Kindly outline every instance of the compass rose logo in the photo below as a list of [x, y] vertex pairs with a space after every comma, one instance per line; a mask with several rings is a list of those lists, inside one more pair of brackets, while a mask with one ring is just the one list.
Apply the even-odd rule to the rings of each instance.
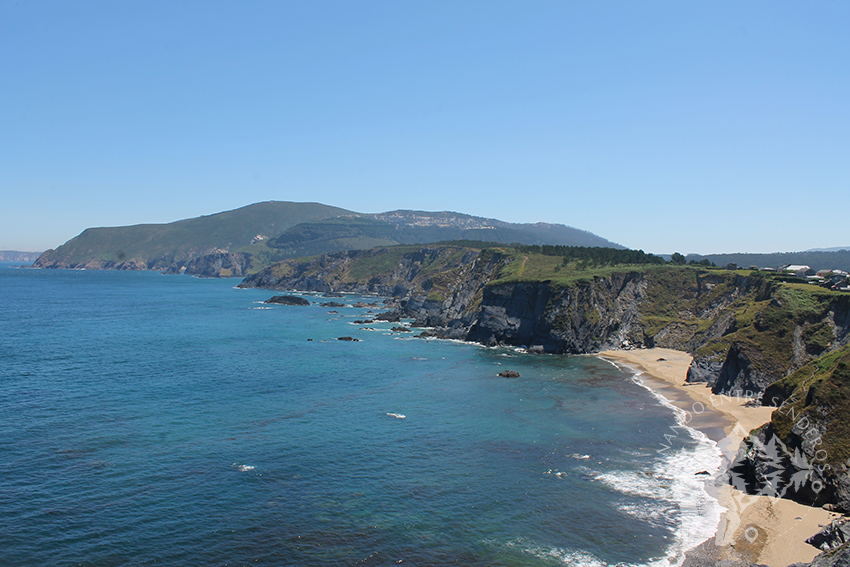
[[[736, 490], [732, 495], [732, 507], [728, 511], [715, 540], [716, 545], [725, 546], [733, 543], [733, 537], [740, 526], [743, 512], [748, 507], [758, 501], [759, 496], [774, 499], [783, 498], [791, 490], [800, 492], [809, 482], [816, 493], [821, 489], [822, 482], [817, 478], [815, 469], [805, 454], [798, 447], [792, 451], [775, 434], [763, 441], [758, 435], [750, 435], [738, 425], [731, 436], [739, 435], [745, 438], [744, 442], [748, 449], [738, 452], [737, 456], [727, 469], [728, 481]], [[748, 526], [740, 536], [752, 543], [759, 537], [760, 532], [758, 526]], [[734, 440], [728, 437], [724, 442], [727, 450], [733, 446]]]
[[[730, 466], [730, 482], [738, 490], [759, 496], [767, 496], [773, 498], [783, 498], [789, 490], [799, 491], [814, 478], [815, 470], [803, 452], [798, 448], [791, 450], [774, 434], [765, 442], [753, 434], [746, 441], [750, 448]], [[743, 460], [747, 460], [754, 465], [755, 470], [750, 473], [744, 465]]]

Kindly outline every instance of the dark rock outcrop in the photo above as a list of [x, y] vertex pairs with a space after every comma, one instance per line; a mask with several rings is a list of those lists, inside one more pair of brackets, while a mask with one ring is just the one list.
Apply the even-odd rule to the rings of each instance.
[[716, 394], [726, 394], [751, 398], [756, 397], [766, 387], [785, 375], [788, 370], [756, 349], [748, 348], [738, 342], [732, 342], [724, 361], [712, 386], [712, 392]]
[[310, 301], [302, 297], [287, 295], [282, 295], [280, 296], [275, 296], [264, 301], [264, 303], [271, 304], [298, 306], [310, 306]]
[[713, 387], [723, 367], [726, 356], [724, 352], [715, 352], [709, 356], [695, 357], [688, 369], [687, 373], [686, 382], [691, 383], [707, 383]]
[[824, 528], [819, 532], [806, 540], [807, 543], [823, 551], [831, 551], [836, 550], [846, 545], [850, 540], [850, 522], [846, 519], [837, 519]]
[[401, 318], [399, 313], [394, 311], [379, 313], [375, 315], [374, 319], [377, 321], [394, 322], [400, 322]]

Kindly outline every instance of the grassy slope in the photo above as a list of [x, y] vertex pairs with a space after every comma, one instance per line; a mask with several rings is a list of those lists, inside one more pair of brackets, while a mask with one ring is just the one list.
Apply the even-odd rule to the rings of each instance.
[[769, 387], [764, 394], [766, 398], [785, 403], [781, 411], [774, 412], [772, 422], [774, 429], [782, 439], [790, 439], [795, 424], [819, 425], [820, 433], [826, 432], [818, 448], [826, 451], [826, 462], [835, 465], [845, 463], [850, 456], [850, 422], [847, 418], [850, 414], [850, 345], [841, 349], [824, 355]]

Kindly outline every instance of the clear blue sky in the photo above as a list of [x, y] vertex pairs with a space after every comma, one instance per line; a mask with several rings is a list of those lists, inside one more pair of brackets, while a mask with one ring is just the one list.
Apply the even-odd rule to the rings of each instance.
[[317, 201], [366, 213], [396, 209], [451, 210], [517, 222], [549, 221], [586, 229], [630, 247], [656, 252], [763, 252], [850, 245], [850, 2], [716, 1], [635, 2], [363, 1], [348, 2], [76, 1], [0, 0], [0, 249], [39, 250], [59, 245], [88, 227], [174, 221], [266, 200]]

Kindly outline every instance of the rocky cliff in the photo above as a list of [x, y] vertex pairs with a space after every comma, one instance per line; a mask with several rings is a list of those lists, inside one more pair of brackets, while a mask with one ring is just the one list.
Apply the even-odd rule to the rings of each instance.
[[797, 287], [771, 285], [753, 295], [752, 302], [727, 310], [729, 321], [717, 320], [726, 329], [712, 341], [690, 345], [695, 358], [688, 373], [688, 382], [707, 382], [715, 393], [741, 392], [745, 395], [756, 395], [769, 386], [824, 354], [839, 349], [850, 342], [850, 296]]
[[185, 274], [211, 278], [226, 277], [244, 277], [248, 274], [251, 263], [251, 255], [243, 253], [236, 253], [219, 252], [200, 256], [184, 262], [173, 262], [163, 272], [167, 274]]
[[605, 278], [595, 278], [568, 286], [553, 285], [549, 282], [516, 282], [497, 284], [484, 288], [480, 307], [465, 339], [489, 345], [522, 345], [538, 351], [577, 354], [644, 344], [646, 339], [640, 317], [639, 307], [647, 285], [645, 274], [637, 272], [624, 272]]
[[[590, 353], [609, 348], [657, 346], [686, 350], [696, 355], [688, 379], [710, 383], [717, 393], [746, 392], [753, 396], [827, 350], [834, 350], [848, 341], [849, 297], [829, 293], [817, 295], [781, 288], [763, 276], [671, 266], [639, 266], [563, 273], [558, 265], [507, 249], [486, 249], [458, 246], [408, 246], [328, 254], [312, 260], [282, 262], [245, 279], [241, 286], [328, 292], [372, 293], [393, 298], [398, 315], [414, 319], [413, 326], [433, 328], [429, 334], [495, 345], [524, 346], [543, 353]], [[530, 277], [535, 261], [546, 269]]]
[[392, 297], [397, 315], [414, 319], [413, 326], [429, 328], [429, 335], [478, 342], [483, 344], [525, 346], [540, 352], [563, 353], [584, 353], [645, 343], [638, 306], [646, 286], [645, 273], [627, 271], [604, 278], [591, 278], [571, 286], [562, 286], [546, 282], [497, 282], [503, 267], [515, 259], [505, 252], [448, 246], [381, 249], [330, 254], [308, 262], [284, 262], [245, 279], [240, 286], [329, 292], [372, 293]]

